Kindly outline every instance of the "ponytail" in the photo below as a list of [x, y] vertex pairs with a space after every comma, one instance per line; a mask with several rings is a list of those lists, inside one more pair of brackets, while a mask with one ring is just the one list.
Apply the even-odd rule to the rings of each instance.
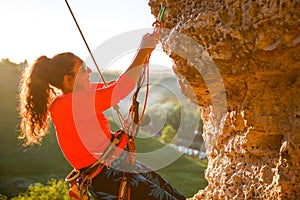
[[19, 109], [21, 120], [21, 135], [18, 137], [24, 141], [23, 145], [26, 146], [34, 144], [40, 144], [43, 137], [47, 134], [49, 111], [49, 106], [51, 102], [51, 98], [52, 94], [55, 94], [54, 90], [50, 87], [49, 80], [49, 71], [52, 66], [51, 59], [44, 56], [40, 56], [30, 68], [25, 69], [21, 79], [20, 96], [19, 94], [20, 102]]
[[25, 69], [23, 73], [20, 85], [20, 91], [19, 98], [20, 102], [19, 107], [19, 112], [21, 120], [20, 126], [21, 132], [19, 139], [24, 140], [23, 146], [27, 146], [35, 144], [41, 144], [43, 137], [47, 134], [49, 113], [49, 107], [53, 100], [57, 95], [55, 89], [63, 90], [64, 76], [68, 74], [73, 70], [76, 63], [80, 59], [72, 53], [68, 52], [56, 55], [50, 59], [45, 56], [42, 56], [37, 59], [32, 66]]

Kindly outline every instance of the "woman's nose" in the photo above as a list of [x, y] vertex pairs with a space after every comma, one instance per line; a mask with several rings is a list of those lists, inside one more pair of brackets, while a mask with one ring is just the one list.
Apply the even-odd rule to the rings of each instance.
[[87, 68], [88, 73], [91, 73], [92, 71], [92, 69], [88, 67]]

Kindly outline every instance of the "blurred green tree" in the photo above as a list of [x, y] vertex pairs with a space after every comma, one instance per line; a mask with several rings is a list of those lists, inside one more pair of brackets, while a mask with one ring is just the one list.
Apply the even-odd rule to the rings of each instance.
[[170, 143], [174, 138], [175, 136], [176, 138], [176, 130], [170, 125], [168, 125], [164, 127], [162, 131], [162, 133], [161, 140], [166, 143]]
[[17, 196], [13, 198], [10, 199], [13, 200], [54, 200], [58, 199], [63, 200], [69, 200], [68, 191], [69, 190], [68, 186], [66, 182], [62, 180], [51, 179], [47, 182], [47, 186], [40, 183], [36, 183], [33, 185], [29, 186], [26, 192], [22, 193]]

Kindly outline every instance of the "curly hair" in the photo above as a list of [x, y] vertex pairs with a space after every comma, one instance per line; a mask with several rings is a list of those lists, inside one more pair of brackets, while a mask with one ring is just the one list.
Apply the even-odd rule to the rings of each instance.
[[47, 58], [46, 56], [42, 56], [37, 59], [32, 66], [26, 68], [22, 75], [20, 84], [19, 103], [19, 113], [21, 120], [20, 124], [21, 132], [19, 139], [23, 140], [23, 146], [27, 146], [35, 144], [41, 144], [43, 137], [47, 134], [48, 130], [49, 108], [53, 100], [57, 95], [56, 89], [62, 90], [64, 77], [66, 75], [72, 71], [76, 63], [76, 59], [80, 59], [72, 53], [61, 53], [63, 54], [58, 54], [52, 58]]

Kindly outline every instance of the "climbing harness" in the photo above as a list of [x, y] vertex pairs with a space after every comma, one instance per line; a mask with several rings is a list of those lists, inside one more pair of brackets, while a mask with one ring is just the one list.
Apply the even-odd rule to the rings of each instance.
[[110, 143], [106, 148], [103, 153], [97, 161], [91, 165], [85, 168], [80, 170], [76, 169], [74, 169], [69, 173], [65, 179], [69, 184], [69, 196], [74, 199], [77, 200], [87, 200], [88, 198], [88, 188], [91, 184], [92, 183], [92, 179], [97, 176], [101, 172], [104, 167], [109, 167], [112, 162], [118, 158], [113, 154], [117, 151], [118, 147], [122, 140], [127, 140], [127, 136], [125, 132], [121, 130], [118, 130], [112, 138]]
[[[121, 129], [116, 132], [116, 136], [112, 138], [111, 142], [97, 161], [90, 166], [82, 170], [75, 169], [70, 172], [65, 179], [69, 184], [70, 188], [69, 193], [70, 197], [76, 200], [88, 200], [88, 187], [92, 184], [92, 179], [98, 175], [105, 166], [108, 167], [116, 158], [114, 154], [122, 140], [126, 139], [129, 153], [126, 160], [134, 169], [135, 165], [135, 154], [136, 148], [134, 140], [138, 132], [138, 129], [145, 112], [148, 97], [149, 85], [149, 65], [150, 55], [148, 55], [145, 61], [142, 72], [136, 86], [136, 90], [132, 98], [132, 104], [128, 112], [128, 118], [126, 119], [123, 117], [117, 104], [113, 106], [113, 108], [117, 114]], [[107, 84], [83, 34], [77, 21], [67, 0], [65, 0], [68, 8], [79, 31], [93, 61], [104, 85], [107, 86]], [[124, 172], [119, 189], [118, 200], [130, 199], [130, 194], [131, 190], [128, 182], [130, 182], [130, 177], [127, 177]], [[162, 20], [166, 7], [165, 3], [163, 3], [155, 22], [152, 24], [155, 34], [160, 34], [160, 29], [162, 26]], [[139, 108], [139, 103], [137, 100], [140, 89], [142, 88], [145, 83], [146, 86], [143, 108], [140, 115]]]

